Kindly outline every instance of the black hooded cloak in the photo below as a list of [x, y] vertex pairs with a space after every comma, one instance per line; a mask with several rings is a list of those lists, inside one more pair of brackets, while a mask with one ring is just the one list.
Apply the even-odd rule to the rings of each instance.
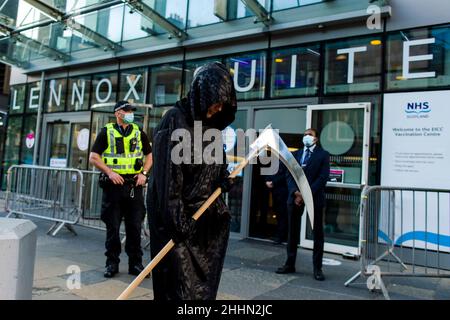
[[[200, 68], [195, 74], [187, 97], [176, 103], [163, 117], [154, 132], [153, 141], [153, 167], [148, 186], [147, 203], [149, 217], [151, 254], [153, 259], [170, 239], [174, 239], [175, 247], [169, 252], [152, 272], [154, 295], [155, 300], [208, 300], [216, 298], [228, 241], [230, 225], [230, 214], [222, 197], [218, 198], [196, 222], [191, 217], [208, 198], [222, 181], [229, 176], [225, 159], [221, 164], [194, 164], [174, 164], [171, 160], [171, 150], [178, 142], [171, 141], [171, 133], [177, 129], [187, 129], [193, 138], [194, 121], [203, 121], [202, 131], [211, 128], [222, 130], [234, 121], [237, 106], [233, 81], [227, 69], [221, 63], [210, 63]], [[222, 110], [207, 120], [206, 115], [208, 108], [215, 103], [222, 103]], [[210, 142], [204, 142], [203, 148]]]

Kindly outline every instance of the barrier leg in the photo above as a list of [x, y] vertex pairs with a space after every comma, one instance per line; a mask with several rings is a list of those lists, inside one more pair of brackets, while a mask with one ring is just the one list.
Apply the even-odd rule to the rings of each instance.
[[361, 275], [361, 271], [358, 272], [348, 280], [344, 283], [344, 286], [348, 287], [349, 285], [358, 279]]
[[407, 266], [403, 263], [399, 257], [393, 252], [393, 248], [392, 247], [389, 251], [390, 255], [393, 256], [394, 260], [395, 258], [399, 264], [406, 270], [408, 270]]

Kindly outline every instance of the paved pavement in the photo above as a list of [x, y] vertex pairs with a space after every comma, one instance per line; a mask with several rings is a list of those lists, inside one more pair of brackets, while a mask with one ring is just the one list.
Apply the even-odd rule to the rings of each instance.
[[[359, 267], [359, 261], [345, 259], [338, 255], [324, 254], [328, 265], [324, 265], [325, 282], [315, 281], [312, 277], [312, 251], [299, 249], [296, 274], [278, 275], [273, 271], [284, 263], [285, 255], [285, 246], [254, 240], [241, 240], [231, 238], [229, 244], [218, 295], [218, 300], [249, 300], [253, 299], [268, 300], [326, 299], [339, 300], [353, 300], [357, 299], [376, 300], [384, 300], [382, 293], [368, 291], [365, 279], [359, 279], [356, 284], [349, 287], [343, 285], [346, 280], [357, 272]], [[38, 237], [34, 279], [33, 300], [44, 300], [74, 299], [103, 300], [115, 299], [128, 285], [134, 278], [127, 274], [127, 258], [124, 252], [121, 256], [120, 273], [112, 279], [103, 278], [104, 254], [104, 232], [82, 227], [75, 227], [79, 236], [75, 236], [63, 228], [56, 237], [47, 236], [46, 232], [51, 226], [50, 222], [32, 219], [38, 227]], [[450, 299], [450, 279], [432, 279], [390, 278], [385, 281], [392, 299]], [[140, 287], [132, 294], [131, 299], [153, 299], [152, 278], [144, 280]], [[69, 289], [67, 284], [71, 266], [81, 269], [81, 289]], [[149, 252], [145, 249], [144, 261], [149, 262]]]

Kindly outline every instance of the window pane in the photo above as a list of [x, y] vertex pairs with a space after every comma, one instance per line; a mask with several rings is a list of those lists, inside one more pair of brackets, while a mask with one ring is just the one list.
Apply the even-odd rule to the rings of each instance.
[[380, 95], [352, 95], [346, 96], [331, 97], [325, 97], [323, 100], [323, 104], [342, 103], [371, 102], [371, 111], [370, 140], [369, 153], [369, 174], [368, 181], [369, 185], [374, 185], [379, 184], [378, 178], [380, 175], [379, 171], [381, 158], [379, 158], [381, 151], [381, 97]]
[[12, 86], [10, 92], [10, 104], [9, 113], [12, 114], [16, 114], [23, 113], [25, 109], [26, 89], [26, 85], [15, 85], [17, 86]]
[[46, 87], [46, 93], [45, 97], [46, 105], [46, 112], [62, 112], [65, 108], [67, 84], [67, 79], [53, 79], [48, 81]]
[[[419, 88], [429, 88], [441, 86], [448, 86], [450, 82], [450, 26], [428, 29], [421, 29], [395, 33], [388, 36], [387, 51], [387, 90]], [[420, 61], [413, 61], [409, 62], [405, 61], [404, 52], [404, 46], [408, 46], [410, 51], [408, 57], [432, 55], [432, 59], [427, 59], [421, 58]], [[416, 41], [423, 40], [415, 45], [409, 41]], [[404, 63], [410, 70], [403, 70]], [[432, 43], [422, 43], [424, 42], [434, 42]]]
[[91, 76], [80, 76], [78, 77], [70, 78], [68, 88], [69, 92], [68, 93], [68, 110], [73, 111], [88, 110], [89, 108], [90, 91], [91, 83]]
[[233, 75], [235, 87], [237, 94], [237, 99], [241, 100], [256, 99], [260, 99], [264, 98], [264, 94], [266, 74], [266, 52], [262, 52], [258, 53], [251, 53], [234, 57], [226, 58], [226, 64]]
[[157, 105], [172, 105], [180, 98], [181, 92], [182, 64], [175, 64], [171, 65], [167, 64], [165, 65], [151, 68], [150, 75], [150, 103]]
[[11, 165], [19, 163], [19, 152], [21, 140], [22, 117], [10, 117], [8, 120], [8, 125], [6, 137], [5, 147], [5, 153], [3, 159], [3, 169], [2, 189], [6, 189], [6, 171]]
[[[241, 0], [229, 0], [228, 3], [228, 19], [233, 19], [254, 16], [253, 12], [247, 8]], [[259, 3], [269, 12], [270, 12], [270, 4], [271, 0], [258, 0]]]
[[138, 13], [131, 10], [126, 9], [124, 12], [124, 20], [122, 41], [126, 41], [148, 37], [155, 33], [155, 28], [156, 24], [142, 15]]
[[320, 47], [318, 45], [309, 47], [279, 50], [273, 52], [272, 59], [271, 86], [271, 97], [298, 96], [313, 95], [317, 94], [319, 82], [320, 52]]
[[200, 26], [220, 22], [221, 20], [214, 15], [214, 1], [208, 0], [189, 0], [189, 18], [187, 24], [188, 28]]
[[36, 122], [37, 116], [33, 115], [34, 116], [29, 116], [25, 118], [24, 123], [24, 127], [21, 142], [21, 155], [20, 164], [33, 164], [33, 157], [35, 137]]
[[[121, 42], [124, 11], [124, 5], [120, 4], [109, 8], [107, 8], [83, 15], [75, 16], [74, 21], [81, 24], [114, 42]], [[98, 47], [99, 45], [84, 35], [77, 32], [73, 32], [72, 51], [80, 50], [91, 47]]]
[[[161, 15], [167, 19], [170, 22], [179, 28], [184, 30], [186, 25], [187, 5], [188, 0], [143, 0], [147, 5], [154, 9]], [[162, 33], [166, 32], [165, 30], [156, 25], [155, 26], [155, 32]]]
[[92, 84], [93, 86], [93, 95], [92, 104], [99, 103], [111, 103], [116, 102], [117, 83], [118, 77], [117, 72], [112, 73], [106, 73], [93, 76]]
[[212, 62], [219, 61], [220, 63], [221, 59], [219, 58], [216, 59], [213, 58], [209, 59], [191, 61], [186, 61], [186, 66], [184, 72], [185, 79], [184, 82], [183, 97], [187, 96], [188, 91], [189, 92], [192, 80], [193, 80], [193, 76], [194, 72], [197, 68], [202, 66], [205, 64]]
[[311, 4], [318, 3], [322, 2], [324, 0], [273, 0], [273, 10], [279, 10], [296, 7], [299, 6]]
[[40, 80], [39, 82], [31, 83], [27, 85], [27, 99], [26, 112], [29, 113], [37, 113], [38, 107], [39, 107], [40, 87]]
[[381, 59], [382, 48], [381, 37], [376, 37], [372, 38], [368, 38], [340, 41], [326, 44], [325, 67], [325, 94], [338, 93], [367, 92], [380, 90], [382, 57]]
[[140, 68], [136, 69], [124, 70], [120, 72], [120, 83], [119, 100], [126, 100], [130, 102], [141, 103], [145, 103], [146, 92], [147, 72], [147, 68]]

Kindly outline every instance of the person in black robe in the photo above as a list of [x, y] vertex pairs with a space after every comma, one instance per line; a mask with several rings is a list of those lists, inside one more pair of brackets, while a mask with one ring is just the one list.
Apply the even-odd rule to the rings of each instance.
[[[170, 239], [174, 240], [175, 246], [152, 271], [154, 300], [212, 300], [216, 298], [228, 242], [230, 227], [230, 213], [221, 195], [196, 222], [192, 217], [218, 186], [224, 191], [228, 191], [232, 185], [224, 155], [220, 164], [193, 163], [194, 151], [191, 152], [191, 164], [175, 164], [171, 158], [171, 151], [178, 142], [171, 141], [172, 132], [177, 129], [189, 130], [193, 150], [193, 140], [194, 121], [202, 121], [202, 130], [213, 128], [222, 130], [233, 122], [237, 108], [236, 95], [231, 75], [223, 65], [215, 62], [207, 64], [196, 70], [189, 93], [164, 115], [153, 134], [153, 167], [148, 186], [147, 203], [149, 218], [151, 255], [153, 259]], [[203, 148], [211, 142], [203, 142]]]

